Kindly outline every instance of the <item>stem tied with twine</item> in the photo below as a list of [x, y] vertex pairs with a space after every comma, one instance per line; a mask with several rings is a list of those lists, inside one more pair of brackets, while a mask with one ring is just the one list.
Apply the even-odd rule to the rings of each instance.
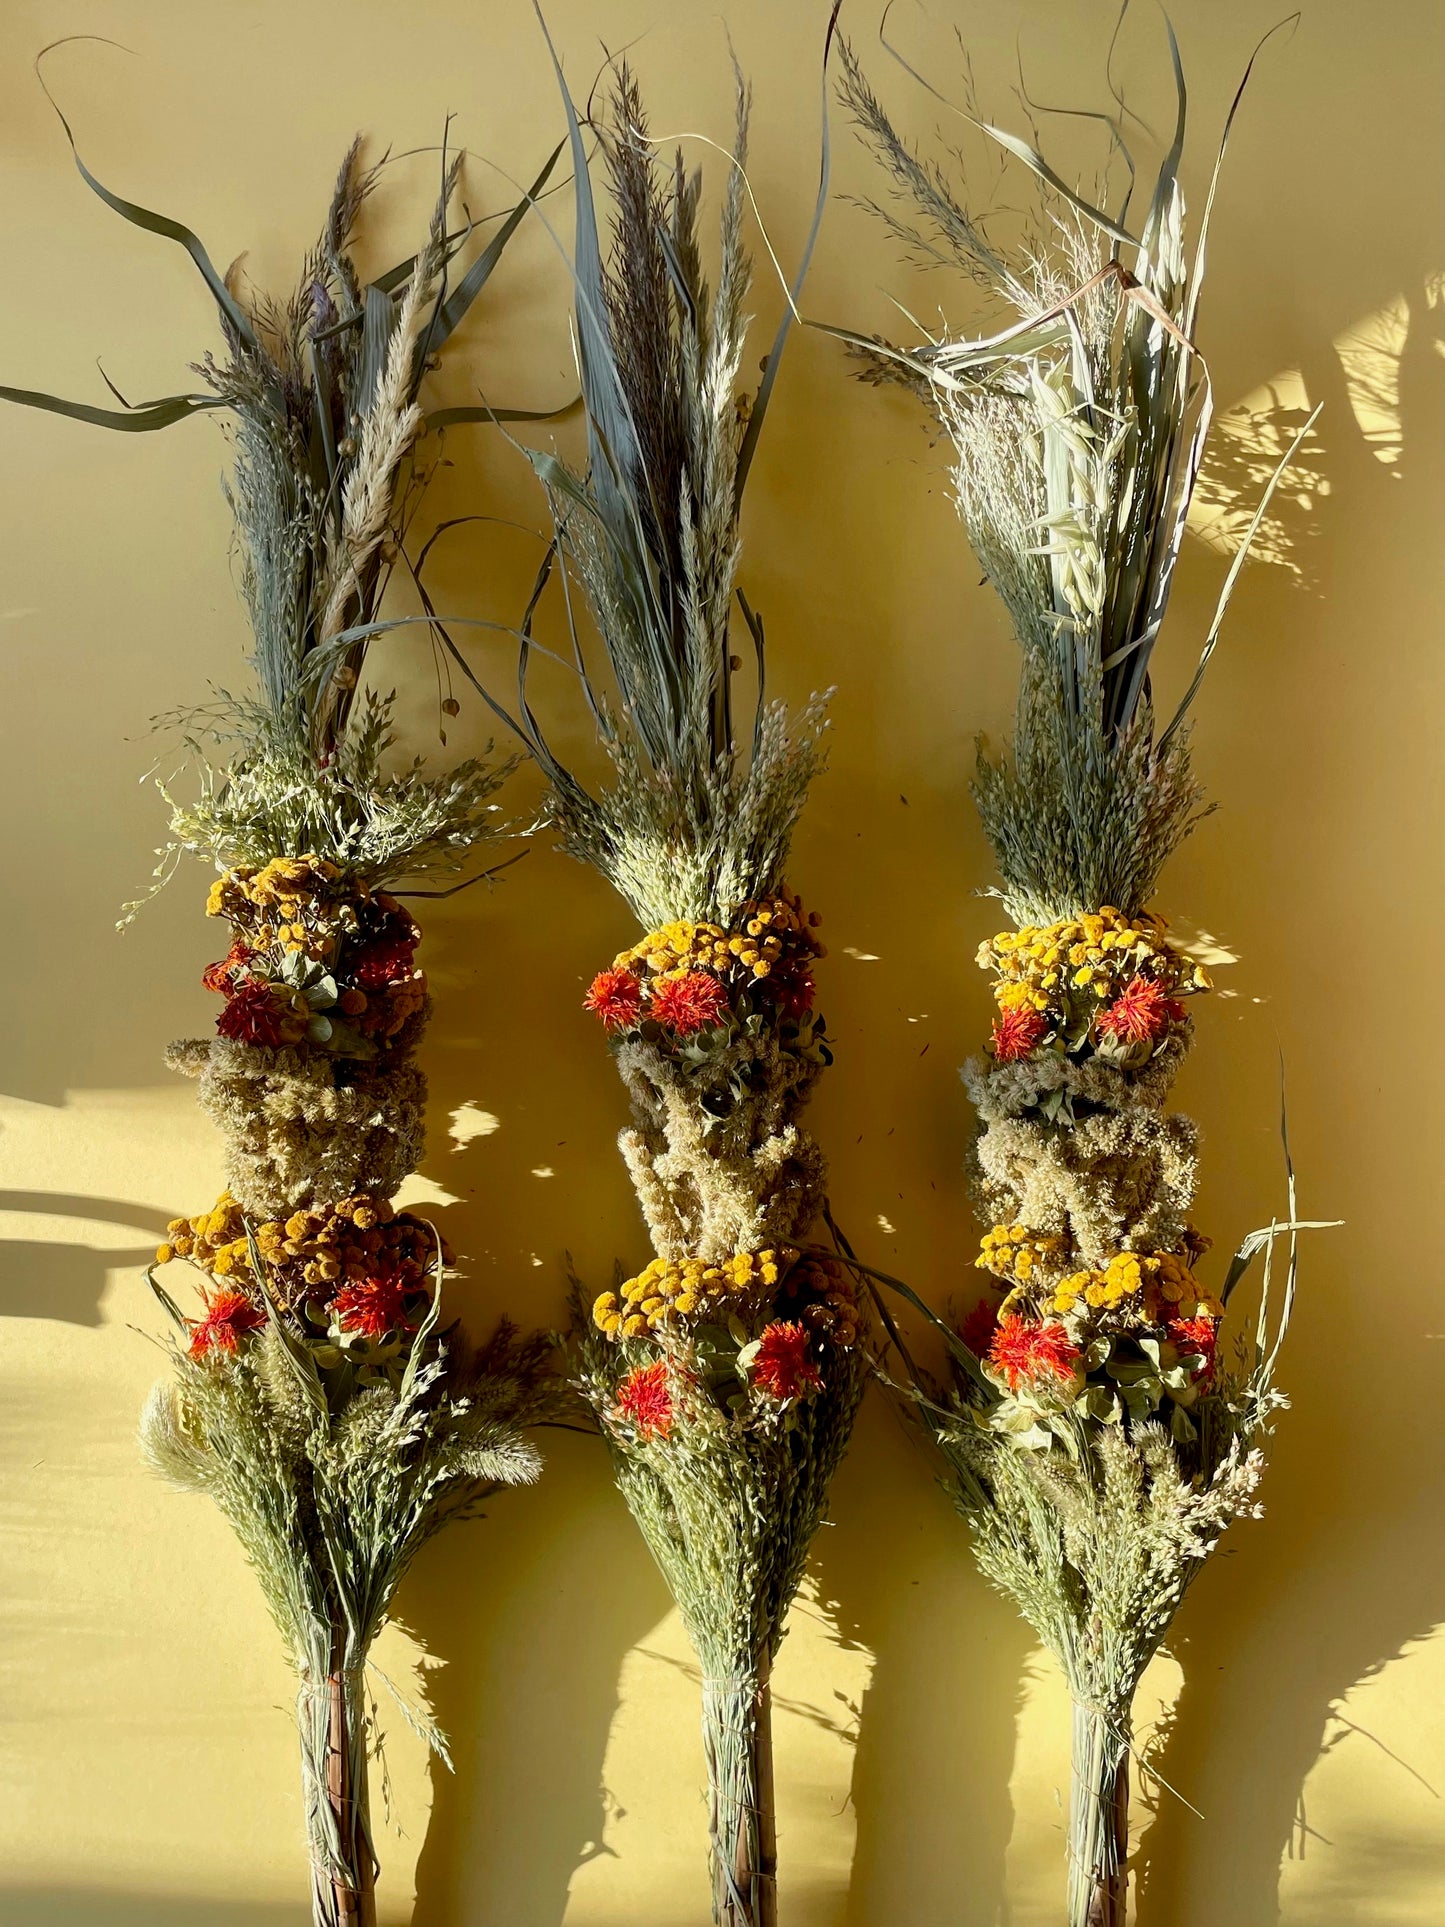
[[704, 1677], [702, 1723], [709, 1787], [709, 1834], [714, 1920], [718, 1927], [777, 1927], [776, 1823], [771, 1731], [771, 1658], [765, 1643], [752, 1663], [723, 1677]]
[[298, 1695], [298, 1723], [301, 1740], [305, 1818], [312, 1873], [313, 1927], [376, 1927], [375, 1885], [378, 1868], [368, 1820], [367, 1720], [363, 1668], [347, 1664], [345, 1627], [334, 1628], [330, 1669], [324, 1676], [304, 1675]]
[[1129, 1702], [1117, 1708], [1101, 1708], [1075, 1698], [1073, 1705], [1072, 1765], [1068, 1841], [1068, 1927], [1126, 1927], [1130, 1736]]

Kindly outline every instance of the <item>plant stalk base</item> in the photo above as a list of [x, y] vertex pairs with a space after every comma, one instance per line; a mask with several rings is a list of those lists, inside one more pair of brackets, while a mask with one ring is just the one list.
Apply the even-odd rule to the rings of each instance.
[[1126, 1927], [1127, 1884], [1130, 1723], [1128, 1708], [1107, 1711], [1075, 1702], [1073, 1712], [1072, 1778], [1069, 1829], [1069, 1927]]
[[704, 1680], [703, 1729], [709, 1780], [710, 1851], [713, 1879], [713, 1919], [716, 1927], [777, 1927], [777, 1852], [771, 1728], [770, 1658], [764, 1649], [751, 1669], [724, 1680]]

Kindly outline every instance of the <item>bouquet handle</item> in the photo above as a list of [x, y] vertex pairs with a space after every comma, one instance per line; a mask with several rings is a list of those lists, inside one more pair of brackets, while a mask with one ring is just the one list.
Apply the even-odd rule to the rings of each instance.
[[377, 1868], [369, 1825], [366, 1716], [362, 1667], [345, 1663], [345, 1628], [333, 1628], [330, 1669], [324, 1678], [304, 1678], [299, 1701], [304, 1795], [312, 1874], [314, 1927], [376, 1927], [375, 1882]]
[[777, 1927], [776, 1824], [771, 1725], [771, 1658], [766, 1640], [751, 1664], [722, 1678], [703, 1679], [703, 1733], [707, 1759], [714, 1927]]
[[1101, 1707], [1075, 1700], [1073, 1706], [1072, 1772], [1069, 1824], [1069, 1927], [1126, 1927], [1130, 1740], [1131, 1726], [1129, 1706]]

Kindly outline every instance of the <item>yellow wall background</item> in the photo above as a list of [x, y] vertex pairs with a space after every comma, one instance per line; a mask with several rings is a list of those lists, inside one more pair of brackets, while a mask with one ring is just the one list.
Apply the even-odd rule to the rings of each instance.
[[[1187, 674], [1269, 438], [1264, 404], [1326, 412], [1261, 561], [1249, 565], [1198, 711], [1197, 764], [1221, 809], [1170, 866], [1161, 907], [1232, 955], [1179, 1092], [1207, 1132], [1201, 1220], [1225, 1247], [1283, 1205], [1276, 1123], [1281, 1050], [1305, 1213], [1349, 1220], [1309, 1243], [1263, 1525], [1240, 1527], [1190, 1599], [1145, 1695], [1170, 1793], [1139, 1809], [1142, 1927], [1426, 1927], [1445, 1913], [1445, 1774], [1439, 1281], [1442, 621], [1445, 617], [1445, 16], [1427, 0], [1383, 9], [1321, 0], [1261, 64], [1228, 158], [1201, 326], [1223, 419], [1213, 477], [1174, 599], [1163, 680]], [[304, 1881], [287, 1670], [251, 1579], [220, 1518], [146, 1474], [132, 1442], [160, 1323], [138, 1267], [165, 1221], [220, 1189], [219, 1142], [160, 1058], [168, 1038], [208, 1028], [201, 873], [184, 874], [123, 938], [111, 926], [162, 837], [147, 719], [236, 677], [246, 632], [229, 573], [215, 424], [130, 439], [12, 410], [0, 415], [7, 904], [0, 1154], [0, 1918], [13, 1927], [301, 1927]], [[939, 1303], [967, 1290], [973, 1231], [959, 1174], [969, 1122], [956, 1068], [984, 1031], [988, 987], [970, 957], [993, 923], [967, 781], [974, 731], [1007, 727], [1015, 658], [948, 506], [943, 460], [906, 400], [852, 384], [832, 342], [795, 336], [749, 498], [745, 583], [768, 620], [774, 687], [793, 698], [836, 682], [834, 758], [797, 843], [792, 879], [827, 916], [827, 1006], [838, 1054], [815, 1111], [854, 1241]], [[258, 283], [287, 288], [354, 129], [402, 151], [434, 144], [451, 109], [478, 211], [506, 202], [559, 135], [558, 100], [526, 0], [7, 0], [0, 25], [0, 380], [105, 401], [94, 360], [133, 398], [173, 392], [216, 333], [211, 302], [180, 251], [124, 226], [84, 189], [29, 66], [41, 45], [73, 32], [126, 43], [62, 49], [48, 70], [91, 164], [115, 190], [189, 221], [222, 264], [244, 250]], [[592, 1442], [559, 1434], [543, 1483], [427, 1551], [379, 1659], [410, 1690], [420, 1650], [457, 1772], [434, 1770], [396, 1716], [388, 1720], [395, 1822], [383, 1836], [385, 1919], [432, 1927], [666, 1927], [707, 1917], [694, 1666], [667, 1599]], [[777, 1673], [783, 1904], [790, 1927], [1042, 1927], [1060, 1912], [1066, 1723], [1051, 1663], [979, 1578], [925, 1456], [877, 1396], [862, 1420]], [[434, 1203], [467, 1268], [456, 1295], [471, 1320], [559, 1318], [564, 1250], [595, 1280], [645, 1245], [613, 1139], [623, 1099], [580, 992], [631, 932], [599, 879], [539, 847], [496, 888], [430, 907], [432, 1144], [413, 1196]], [[894, 14], [901, 39], [948, 75], [958, 23], [990, 111], [1017, 125], [1015, 36], [1037, 101], [1097, 101], [1113, 0], [944, 1]], [[756, 92], [753, 182], [781, 258], [794, 260], [814, 195], [821, 0], [732, 0], [731, 30]], [[658, 133], [730, 131], [724, 36], [711, 0], [551, 0], [549, 16], [579, 94], [608, 45], [633, 41]], [[570, 388], [565, 276], [534, 226], [467, 327], [450, 391], [545, 404]], [[863, 214], [832, 205], [806, 306], [815, 317], [887, 327], [885, 290], [968, 313], [957, 286], [907, 275]], [[1254, 0], [1176, 0], [1192, 94], [1194, 207], [1232, 85], [1273, 11]], [[437, 583], [443, 608], [514, 620], [536, 561], [530, 539], [500, 528], [455, 539]], [[494, 435], [458, 432], [430, 512], [541, 516], [529, 471]], [[404, 253], [430, 199], [434, 160], [402, 160], [376, 202], [372, 261]], [[1121, 62], [1132, 100], [1160, 120], [1170, 109], [1163, 29], [1141, 8]], [[420, 643], [392, 641], [419, 743], [436, 715]], [[869, 65], [904, 123], [931, 141], [937, 115], [875, 49]], [[838, 119], [839, 189], [878, 185]], [[538, 695], [572, 746], [584, 735], [544, 677]], [[779, 297], [759, 269], [760, 355]], [[488, 734], [469, 699], [452, 750]], [[506, 646], [476, 643], [477, 664], [505, 676]], [[858, 5], [852, 30], [867, 51], [877, 10]]]

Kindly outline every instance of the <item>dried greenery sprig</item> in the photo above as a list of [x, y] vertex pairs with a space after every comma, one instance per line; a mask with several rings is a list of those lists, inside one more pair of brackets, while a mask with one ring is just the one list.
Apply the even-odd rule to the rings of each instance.
[[1191, 259], [1186, 244], [1180, 173], [1187, 103], [1177, 45], [1169, 29], [1177, 96], [1177, 121], [1137, 228], [1128, 224], [1137, 181], [1121, 118], [1099, 116], [1127, 165], [1127, 186], [1116, 213], [1075, 193], [1036, 148], [963, 109], [955, 110], [1033, 172], [1039, 191], [1039, 228], [1011, 248], [958, 199], [941, 169], [920, 159], [894, 127], [851, 49], [844, 49], [841, 95], [900, 198], [915, 204], [921, 229], [883, 209], [894, 231], [933, 261], [954, 266], [1014, 319], [977, 336], [948, 333], [907, 351], [849, 335], [874, 379], [898, 378], [926, 395], [953, 445], [956, 500], [975, 553], [1007, 608], [1024, 657], [1012, 750], [995, 760], [981, 749], [975, 795], [1000, 868], [1003, 900], [1018, 923], [1046, 923], [1108, 903], [1130, 913], [1146, 905], [1165, 860], [1200, 818], [1202, 795], [1190, 765], [1187, 719], [1253, 532], [1313, 416], [1277, 468], [1225, 583], [1194, 677], [1166, 725], [1158, 727], [1149, 669], [1168, 603], [1213, 411], [1208, 372], [1194, 342], [1209, 226], [1223, 151], [1245, 82], [1230, 109]]
[[[170, 1379], [156, 1385], [142, 1417], [141, 1442], [151, 1465], [175, 1485], [208, 1495], [226, 1516], [256, 1574], [298, 1679], [297, 1712], [316, 1927], [374, 1923], [375, 1853], [368, 1819], [367, 1762], [379, 1744], [367, 1678], [370, 1651], [398, 1585], [422, 1546], [451, 1520], [477, 1516], [488, 1496], [537, 1478], [541, 1460], [522, 1429], [561, 1416], [564, 1398], [545, 1336], [521, 1338], [504, 1323], [481, 1353], [469, 1357], [457, 1334], [437, 1335], [437, 1289], [414, 1331], [319, 1330], [301, 1311], [282, 1309], [266, 1282], [270, 1270], [253, 1240], [248, 1292], [216, 1292], [202, 1321], [189, 1321], [153, 1277], [153, 1286], [176, 1327]], [[402, 1705], [409, 1722], [445, 1758], [445, 1743], [426, 1717]], [[362, 1311], [374, 1326], [387, 1286], [379, 1285]]]
[[250, 618], [254, 693], [218, 693], [211, 706], [178, 717], [200, 786], [194, 803], [170, 798], [172, 839], [155, 874], [164, 883], [183, 851], [194, 851], [223, 868], [309, 852], [343, 863], [371, 888], [424, 872], [459, 870], [478, 842], [496, 833], [494, 793], [512, 765], [473, 758], [434, 776], [419, 762], [386, 774], [393, 698], [364, 684], [368, 644], [391, 626], [381, 607], [432, 468], [417, 449], [425, 432], [461, 420], [509, 420], [535, 412], [482, 406], [426, 412], [421, 392], [429, 371], [477, 297], [562, 150], [555, 150], [531, 190], [453, 286], [451, 270], [472, 238], [473, 222], [449, 229], [463, 157], [443, 154], [441, 183], [426, 236], [417, 253], [365, 285], [352, 252], [356, 225], [384, 164], [364, 166], [358, 139], [344, 157], [325, 221], [292, 293], [283, 300], [245, 290], [235, 272], [219, 275], [198, 238], [180, 223], [124, 200], [103, 186], [75, 153], [83, 179], [129, 222], [185, 246], [216, 301], [225, 348], [197, 364], [205, 390], [111, 410], [17, 388], [0, 388], [0, 398], [112, 429], [154, 431], [207, 409], [227, 412], [235, 457], [226, 492], [236, 527], [240, 585]]
[[[567, 599], [574, 665], [616, 779], [595, 794], [556, 755], [526, 699], [529, 644], [523, 646], [518, 707], [512, 721], [549, 779], [552, 814], [565, 848], [609, 877], [646, 927], [680, 917], [730, 920], [744, 903], [776, 891], [808, 785], [823, 763], [824, 698], [815, 697], [796, 718], [764, 696], [764, 626], [736, 588], [743, 490], [792, 312], [780, 325], [758, 393], [750, 399], [739, 387], [751, 269], [742, 236], [749, 90], [738, 76], [736, 138], [722, 204], [715, 290], [704, 272], [699, 220], [702, 176], [657, 155], [635, 80], [622, 62], [597, 135], [616, 203], [611, 247], [605, 260], [576, 114], [567, 98], [576, 175], [575, 315], [580, 379], [588, 430], [588, 466], [581, 474], [547, 451], [530, 452], [555, 517], [554, 552], [580, 583], [600, 634], [614, 693], [595, 682]], [[730, 612], [735, 595], [751, 636], [758, 670], [753, 714], [741, 728], [734, 712], [734, 679], [743, 664], [731, 647]]]

